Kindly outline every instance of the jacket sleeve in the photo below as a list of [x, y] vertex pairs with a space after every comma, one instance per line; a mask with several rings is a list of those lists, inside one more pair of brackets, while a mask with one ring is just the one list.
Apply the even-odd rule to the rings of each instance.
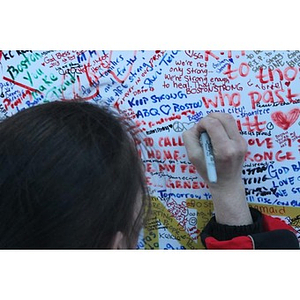
[[299, 242], [297, 237], [293, 228], [280, 219], [262, 214], [257, 209], [251, 208], [250, 209], [253, 221], [253, 224], [242, 226], [234, 226], [218, 224], [213, 216], [201, 233], [201, 240], [206, 249], [299, 249]]

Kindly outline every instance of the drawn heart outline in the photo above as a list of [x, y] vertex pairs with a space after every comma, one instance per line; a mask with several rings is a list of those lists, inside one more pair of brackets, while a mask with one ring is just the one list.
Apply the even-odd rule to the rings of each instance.
[[298, 108], [293, 108], [295, 109], [291, 109], [288, 113], [285, 113], [280, 111], [274, 112], [271, 114], [271, 118], [276, 125], [281, 128], [285, 130], [286, 130], [292, 126], [297, 120], [300, 114], [300, 109]]
[[188, 122], [183, 122], [184, 128], [187, 129], [191, 128], [194, 124], [195, 126], [195, 122], [191, 122], [187, 123]]
[[170, 105], [161, 105], [160, 107], [160, 111], [166, 115], [169, 115], [169, 113], [171, 109]]

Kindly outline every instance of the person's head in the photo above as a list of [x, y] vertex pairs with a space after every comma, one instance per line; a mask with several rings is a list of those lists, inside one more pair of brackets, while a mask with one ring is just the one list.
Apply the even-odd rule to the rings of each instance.
[[134, 248], [141, 228], [147, 199], [143, 168], [127, 121], [107, 109], [84, 102], [72, 101], [56, 101], [26, 109], [4, 120], [0, 124], [0, 248]]

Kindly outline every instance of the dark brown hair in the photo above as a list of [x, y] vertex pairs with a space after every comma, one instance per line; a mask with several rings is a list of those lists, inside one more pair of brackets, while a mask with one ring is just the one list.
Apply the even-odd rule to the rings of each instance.
[[[4, 120], [0, 126], [0, 248], [110, 248], [113, 236], [120, 230], [127, 239], [128, 248], [136, 246], [132, 244], [141, 228], [147, 199], [147, 191], [145, 185], [144, 171], [134, 143], [134, 137], [128, 128], [132, 125], [106, 108], [80, 101], [56, 101], [26, 109]], [[139, 192], [143, 201], [138, 213], [138, 218], [134, 217]]]

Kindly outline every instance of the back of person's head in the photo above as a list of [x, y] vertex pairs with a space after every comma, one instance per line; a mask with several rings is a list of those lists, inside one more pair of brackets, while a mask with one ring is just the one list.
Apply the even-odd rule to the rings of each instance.
[[141, 228], [145, 205], [145, 192], [143, 168], [127, 123], [107, 109], [83, 102], [63, 101], [56, 101], [26, 109], [2, 121], [0, 127], [0, 248], [109, 248], [114, 247], [117, 237], [122, 247], [134, 247]]

